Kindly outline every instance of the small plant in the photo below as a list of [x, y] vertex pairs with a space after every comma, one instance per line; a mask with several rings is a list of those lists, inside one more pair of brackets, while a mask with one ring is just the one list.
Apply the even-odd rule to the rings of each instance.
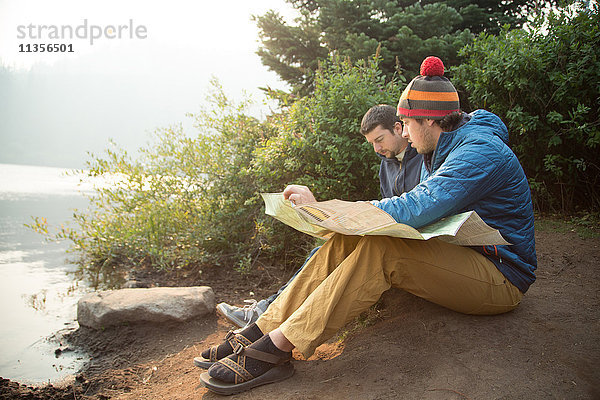
[[367, 328], [384, 319], [383, 314], [382, 306], [382, 302], [380, 299], [377, 303], [372, 306], [366, 311], [362, 313], [351, 322], [347, 324], [339, 333], [336, 339], [341, 342], [345, 341], [353, 335]]

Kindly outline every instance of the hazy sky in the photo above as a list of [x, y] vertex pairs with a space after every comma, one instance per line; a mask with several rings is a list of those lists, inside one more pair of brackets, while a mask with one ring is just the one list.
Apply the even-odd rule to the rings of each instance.
[[[293, 20], [294, 13], [284, 0], [175, 1], [98, 1], [66, 0], [0, 0], [0, 63], [11, 68], [11, 72], [0, 76], [0, 163], [12, 163], [75, 167], [82, 166], [86, 151], [101, 152], [111, 138], [130, 151], [144, 145], [155, 128], [188, 121], [184, 114], [196, 111], [204, 104], [211, 77], [216, 77], [231, 98], [239, 99], [244, 90], [258, 101], [263, 100], [258, 87], [268, 85], [282, 89], [287, 87], [262, 64], [255, 52], [259, 45], [256, 25], [249, 16], [263, 14], [269, 9], [276, 9], [289, 20]], [[72, 44], [73, 53], [19, 52], [19, 46], [42, 44]], [[257, 106], [252, 113], [259, 117], [267, 112], [267, 108]]]

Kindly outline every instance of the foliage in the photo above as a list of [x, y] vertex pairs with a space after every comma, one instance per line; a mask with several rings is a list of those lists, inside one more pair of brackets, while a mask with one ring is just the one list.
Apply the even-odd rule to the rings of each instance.
[[482, 34], [461, 53], [468, 61], [454, 70], [456, 83], [470, 93], [470, 101], [474, 106], [486, 108], [498, 114], [508, 124], [513, 149], [518, 156], [530, 180], [537, 210], [553, 210], [572, 211], [578, 209], [600, 209], [600, 166], [598, 155], [600, 140], [600, 59], [598, 51], [600, 47], [600, 26], [599, 9], [597, 4], [590, 9], [564, 8], [551, 13], [547, 18], [538, 17], [532, 24], [531, 31], [505, 29], [497, 36]]
[[[468, 29], [473, 33], [478, 34], [484, 32], [491, 34], [498, 34], [501, 30], [502, 26], [509, 25], [513, 28], [521, 28], [527, 19], [527, 16], [544, 8], [548, 8], [557, 5], [558, 1], [520, 0], [499, 1], [495, 0], [451, 0], [443, 2], [458, 11], [463, 18], [462, 22], [455, 27], [460, 30]], [[432, 4], [438, 2], [434, 0], [422, 0], [421, 4]]]
[[[317, 29], [301, 42], [320, 54], [304, 72], [311, 80], [309, 95], [302, 97], [271, 90], [283, 108], [261, 121], [247, 115], [249, 101], [232, 104], [215, 81], [207, 108], [191, 116], [199, 133], [194, 137], [186, 136], [181, 125], [157, 130], [152, 143], [142, 149], [136, 159], [113, 145], [103, 156], [92, 155], [85, 172], [90, 179], [103, 179], [87, 210], [75, 211], [71, 222], [52, 233], [43, 218], [35, 219], [32, 227], [54, 239], [68, 239], [90, 279], [95, 282], [119, 269], [146, 266], [197, 273], [211, 266], [231, 266], [242, 273], [273, 261], [284, 267], [297, 267], [316, 242], [310, 236], [301, 234], [266, 215], [260, 193], [281, 191], [288, 183], [309, 185], [318, 199], [364, 200], [378, 197], [378, 158], [358, 131], [363, 113], [374, 104], [395, 104], [401, 93], [402, 74], [390, 75], [385, 45], [373, 40], [375, 57], [359, 42], [372, 40], [356, 34], [354, 50], [362, 48], [358, 62], [350, 59], [360, 53], [342, 50], [320, 63], [321, 40], [310, 42], [324, 33]], [[529, 177], [537, 210], [596, 211], [600, 210], [598, 146], [600, 142], [600, 62], [597, 51], [600, 44], [598, 5], [589, 11], [562, 9], [534, 21], [527, 30], [510, 30], [507, 26], [496, 36], [483, 32], [459, 54], [467, 61], [453, 70], [455, 86], [468, 93], [471, 104], [496, 112], [510, 127], [512, 145]], [[413, 4], [407, 1], [388, 5], [412, 10], [412, 14], [379, 15], [371, 30], [383, 29], [382, 23], [394, 18], [406, 49], [425, 43], [407, 24], [414, 23], [414, 28], [436, 32], [429, 42], [433, 44], [446, 34], [444, 18], [454, 14], [456, 24], [462, 17], [445, 4]], [[327, 15], [319, 0], [303, 0], [304, 16], [321, 22]], [[326, 35], [332, 43], [347, 44], [351, 36], [339, 35], [332, 13], [331, 30]], [[273, 59], [276, 64], [300, 66], [309, 59], [310, 50], [301, 58]], [[301, 29], [278, 44], [281, 48], [292, 47], [295, 36], [307, 33]], [[576, 220], [580, 226], [593, 226], [598, 218], [581, 217]], [[422, 26], [433, 14], [441, 18], [434, 26]], [[341, 7], [363, 3], [331, 1]], [[298, 86], [308, 82], [301, 77], [295, 81]], [[357, 18], [356, 33], [361, 25]]]
[[[280, 192], [288, 183], [303, 184], [311, 188], [318, 199], [340, 198], [348, 200], [377, 198], [379, 185], [377, 177], [378, 159], [359, 131], [361, 119], [367, 109], [376, 104], [395, 102], [400, 93], [396, 79], [386, 83], [378, 65], [379, 59], [360, 61], [355, 64], [346, 59], [335, 57], [321, 64], [315, 75], [315, 90], [312, 95], [299, 99], [281, 113], [270, 116], [269, 122], [276, 133], [256, 147], [252, 164], [252, 179], [261, 192]], [[262, 208], [255, 218], [256, 231], [254, 247], [258, 246], [280, 260], [288, 260], [296, 268], [314, 244], [314, 239], [295, 231], [265, 215]], [[262, 201], [257, 192], [246, 202], [262, 206]]]
[[306, 14], [297, 26], [288, 27], [280, 16], [275, 11], [269, 11], [264, 16], [255, 18], [258, 28], [261, 33], [263, 47], [259, 48], [257, 52], [263, 64], [271, 70], [276, 71], [282, 80], [288, 83], [300, 93], [305, 94], [311, 91], [315, 72], [318, 68], [319, 61], [328, 58], [327, 50], [320, 44], [320, 34], [311, 16]]
[[362, 61], [354, 65], [347, 60], [333, 59], [317, 70], [315, 95], [298, 100], [287, 109], [261, 122], [246, 115], [248, 103], [231, 104], [216, 81], [210, 100], [211, 107], [192, 116], [199, 133], [195, 138], [186, 137], [181, 126], [157, 130], [152, 144], [142, 149], [137, 159], [116, 148], [108, 149], [103, 157], [92, 155], [85, 172], [89, 178], [102, 178], [105, 182], [91, 198], [89, 210], [75, 212], [69, 224], [50, 234], [44, 219], [37, 219], [32, 227], [56, 239], [69, 239], [92, 281], [98, 282], [102, 276], [110, 276], [117, 268], [138, 268], [145, 265], [161, 269], [183, 269], [194, 272], [209, 266], [229, 265], [243, 272], [275, 259], [281, 264], [297, 267], [316, 241], [265, 215], [260, 192], [281, 190], [290, 182], [307, 184], [322, 198], [340, 197], [350, 200], [377, 197], [377, 158], [358, 130], [362, 116], [371, 105], [395, 101], [400, 92], [395, 80], [386, 84], [378, 67], [378, 60]]
[[292, 182], [312, 187], [316, 196], [323, 199], [338, 198], [353, 200], [378, 197], [379, 185], [377, 177], [378, 159], [359, 131], [361, 118], [369, 107], [380, 103], [394, 104], [401, 91], [395, 79], [387, 83], [378, 67], [377, 60], [362, 61], [352, 64], [349, 60], [336, 57], [322, 65], [316, 74], [315, 94], [296, 101], [282, 118], [278, 135], [257, 149], [257, 157], [254, 164], [258, 174], [256, 178], [263, 187], [275, 189]]
[[418, 73], [420, 63], [427, 56], [434, 54], [442, 58], [448, 66], [459, 64], [458, 50], [471, 41], [472, 33], [487, 32], [496, 33], [505, 22], [518, 28], [523, 22], [527, 13], [534, 8], [553, 4], [557, 1], [517, 0], [499, 2], [487, 0], [472, 1], [456, 0], [447, 1], [383, 0], [287, 0], [301, 13], [295, 25], [289, 25], [275, 12], [271, 11], [262, 16], [256, 17], [263, 46], [257, 51], [264, 65], [274, 71], [300, 95], [308, 93], [314, 88], [313, 83], [317, 63], [332, 54], [347, 56], [354, 60], [369, 58], [380, 45], [381, 68], [389, 79], [396, 71], [412, 77]]
[[[69, 239], [73, 245], [71, 250], [78, 254], [80, 263], [92, 282], [100, 284], [121, 268], [151, 266], [160, 269], [198, 269], [205, 264], [218, 264], [250, 238], [254, 230], [251, 211], [244, 202], [255, 190], [247, 176], [252, 150], [265, 131], [259, 121], [243, 114], [249, 104], [232, 105], [225, 97], [218, 83], [214, 82], [214, 90], [211, 96], [212, 109], [204, 111], [196, 117], [197, 127], [204, 132], [194, 139], [185, 136], [181, 126], [156, 130], [152, 145], [141, 149], [139, 157], [135, 159], [114, 145], [108, 149], [103, 157], [92, 154], [86, 170], [78, 171], [99, 184], [87, 210], [75, 210], [72, 221], [51, 234], [43, 219], [34, 220], [34, 228], [56, 239]], [[236, 177], [237, 187], [230, 188], [232, 177]], [[240, 182], [250, 182], [247, 186]]]

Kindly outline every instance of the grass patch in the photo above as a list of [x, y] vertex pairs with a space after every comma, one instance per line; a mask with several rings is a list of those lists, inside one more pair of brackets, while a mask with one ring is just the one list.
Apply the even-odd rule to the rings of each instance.
[[340, 330], [337, 337], [337, 342], [343, 342], [352, 336], [358, 333], [364, 329], [373, 325], [377, 322], [384, 319], [383, 312], [384, 308], [381, 298], [377, 303], [373, 305], [367, 310], [362, 313], [352, 321], [348, 323], [345, 327]]
[[535, 229], [539, 231], [552, 231], [561, 233], [574, 232], [582, 239], [600, 238], [600, 213], [586, 213], [573, 216], [567, 216], [555, 214], [541, 215], [536, 215]]

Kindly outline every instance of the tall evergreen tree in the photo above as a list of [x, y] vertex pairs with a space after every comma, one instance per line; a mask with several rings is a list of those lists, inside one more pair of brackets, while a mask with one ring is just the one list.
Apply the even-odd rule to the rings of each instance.
[[286, 0], [301, 13], [294, 25], [288, 25], [274, 10], [256, 18], [260, 33], [262, 44], [258, 51], [263, 63], [291, 85], [294, 91], [302, 95], [312, 91], [313, 78], [319, 62], [333, 53], [348, 57], [353, 60], [368, 58], [374, 54], [379, 46], [382, 59], [381, 67], [388, 77], [397, 72], [412, 76], [417, 73], [421, 60], [429, 55], [434, 54], [442, 58], [448, 67], [459, 63], [458, 50], [471, 41], [474, 33], [485, 32], [496, 34], [505, 23], [519, 28], [532, 8], [553, 4], [557, 0], [508, 0], [502, 1], [480, 0], [476, 1], [460, 0], [439, 1], [429, 0]]

